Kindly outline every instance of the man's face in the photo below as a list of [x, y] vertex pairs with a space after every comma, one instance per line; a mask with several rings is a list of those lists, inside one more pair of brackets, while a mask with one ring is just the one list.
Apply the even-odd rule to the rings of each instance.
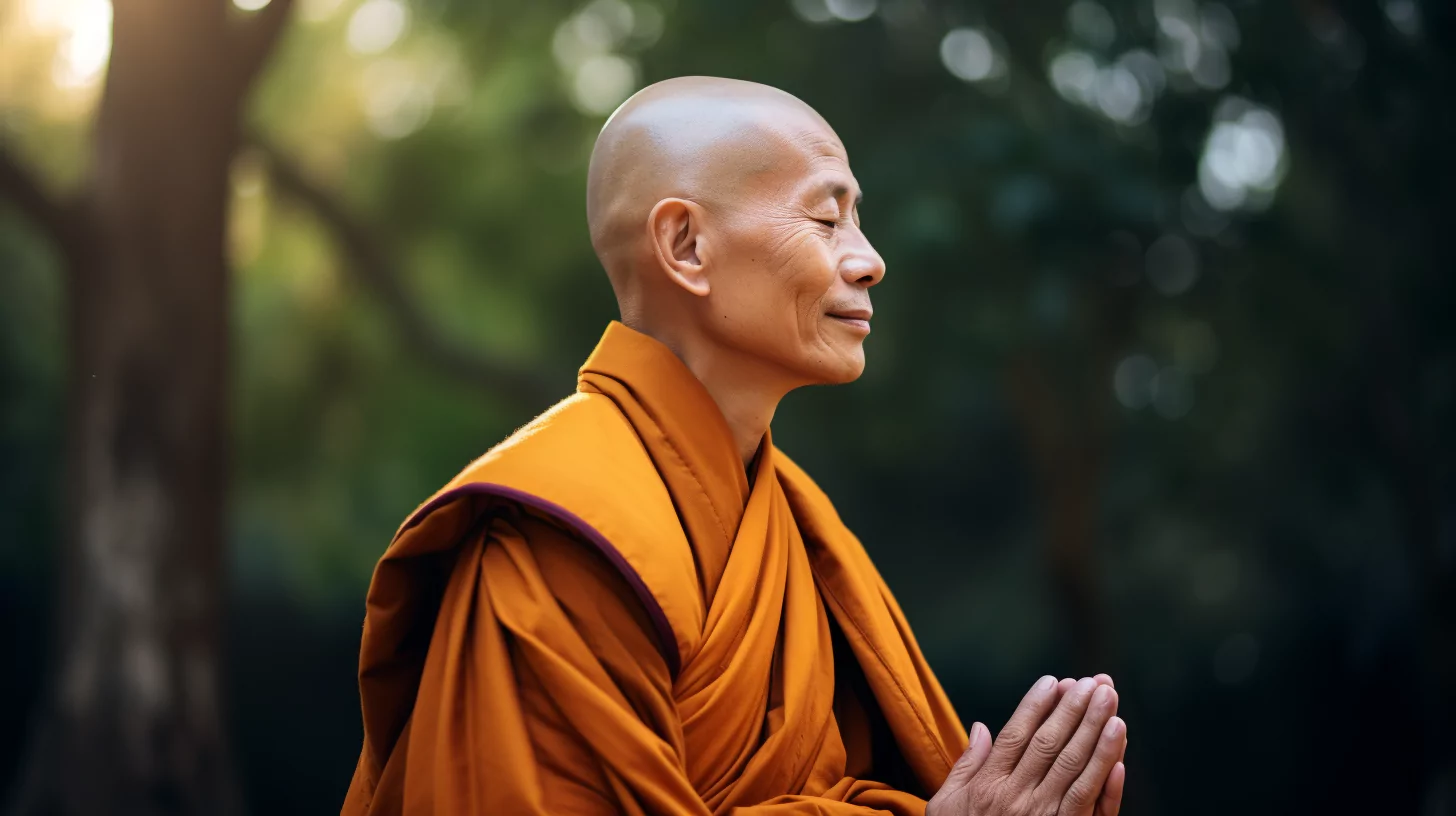
[[862, 373], [865, 363], [863, 342], [870, 332], [871, 303], [868, 289], [884, 277], [884, 263], [861, 230], [858, 209], [860, 191], [838, 138], [822, 124], [775, 137], [785, 143], [770, 167], [749, 177], [715, 219], [713, 263], [710, 324], [719, 341], [776, 370], [794, 385], [849, 383]]

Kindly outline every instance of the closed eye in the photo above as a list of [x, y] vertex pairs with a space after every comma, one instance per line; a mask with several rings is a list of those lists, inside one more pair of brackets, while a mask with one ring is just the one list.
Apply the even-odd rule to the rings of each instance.
[[831, 228], [837, 228], [838, 224], [838, 220], [828, 219], [814, 219], [819, 223], [823, 225], [827, 226]]

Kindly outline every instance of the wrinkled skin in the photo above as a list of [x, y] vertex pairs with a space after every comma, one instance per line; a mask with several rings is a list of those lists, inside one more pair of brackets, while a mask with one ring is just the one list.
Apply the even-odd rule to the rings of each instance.
[[[791, 94], [755, 83], [706, 77], [684, 77], [654, 84], [634, 95], [608, 120], [594, 148], [589, 169], [587, 212], [593, 245], [616, 293], [623, 323], [664, 343], [682, 359], [712, 395], [731, 427], [745, 465], [751, 462], [783, 396], [802, 385], [848, 383], [862, 374], [872, 309], [869, 290], [883, 279], [886, 267], [859, 225], [860, 190], [843, 144], [822, 117]], [[1116, 714], [1117, 696], [1109, 676], [1078, 680], [1045, 678], [1031, 689], [994, 742], [984, 724], [973, 725], [969, 745], [927, 807], [927, 816], [1118, 816], [1125, 779], [1126, 725]]]
[[1127, 772], [1122, 762], [1127, 740], [1125, 723], [1115, 715], [1118, 699], [1110, 676], [1099, 675], [1076, 681], [1043, 677], [1031, 689], [993, 742], [985, 726], [976, 722], [970, 732], [970, 743], [926, 809], [927, 816], [1050, 816], [1118, 816]]
[[884, 263], [859, 226], [860, 191], [841, 140], [816, 112], [785, 92], [748, 82], [692, 77], [657, 83], [629, 99], [605, 126], [593, 153], [588, 182], [588, 219], [594, 244], [619, 301], [623, 322], [664, 342], [684, 360], [723, 408], [746, 460], [751, 459], [781, 397], [798, 386], [850, 382], [863, 372], [871, 309], [869, 290], [884, 277]]

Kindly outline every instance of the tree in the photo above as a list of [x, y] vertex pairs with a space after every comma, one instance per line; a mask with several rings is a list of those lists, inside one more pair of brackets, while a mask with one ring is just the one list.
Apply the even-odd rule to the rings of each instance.
[[257, 15], [240, 19], [223, 3], [166, 4], [155, 0], [122, 0], [115, 4], [111, 62], [92, 144], [92, 173], [77, 191], [59, 200], [7, 156], [0, 187], [56, 243], [66, 274], [70, 386], [68, 401], [68, 520], [51, 697], [35, 725], [31, 753], [15, 804], [17, 813], [237, 813], [241, 805], [221, 712], [218, 643], [222, 575], [223, 509], [227, 440], [228, 280], [224, 230], [231, 156], [238, 147], [242, 106], [288, 15], [291, 0], [277, 0]]
[[112, 52], [91, 148], [91, 171], [84, 184], [64, 197], [51, 193], [17, 158], [0, 150], [0, 198], [8, 198], [55, 244], [66, 274], [69, 363], [67, 480], [69, 508], [50, 695], [34, 725], [30, 753], [14, 804], [17, 813], [237, 813], [242, 808], [223, 720], [219, 654], [227, 470], [230, 276], [225, 243], [233, 158], [245, 142], [261, 152], [280, 191], [312, 209], [335, 236], [350, 267], [387, 307], [406, 342], [441, 368], [486, 387], [505, 387], [519, 399], [539, 399], [544, 390], [532, 376], [462, 351], [441, 338], [400, 288], [387, 249], [327, 192], [245, 127], [246, 102], [290, 15], [292, 0], [276, 0], [247, 16], [221, 1], [171, 5], [153, 0], [117, 0], [114, 6]]

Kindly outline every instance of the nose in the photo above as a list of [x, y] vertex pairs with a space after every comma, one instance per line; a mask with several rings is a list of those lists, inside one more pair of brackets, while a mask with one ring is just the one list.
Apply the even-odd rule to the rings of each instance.
[[861, 230], [857, 226], [852, 229], [853, 237], [841, 245], [844, 251], [840, 263], [840, 273], [846, 282], [868, 288], [880, 282], [885, 273], [885, 263]]

